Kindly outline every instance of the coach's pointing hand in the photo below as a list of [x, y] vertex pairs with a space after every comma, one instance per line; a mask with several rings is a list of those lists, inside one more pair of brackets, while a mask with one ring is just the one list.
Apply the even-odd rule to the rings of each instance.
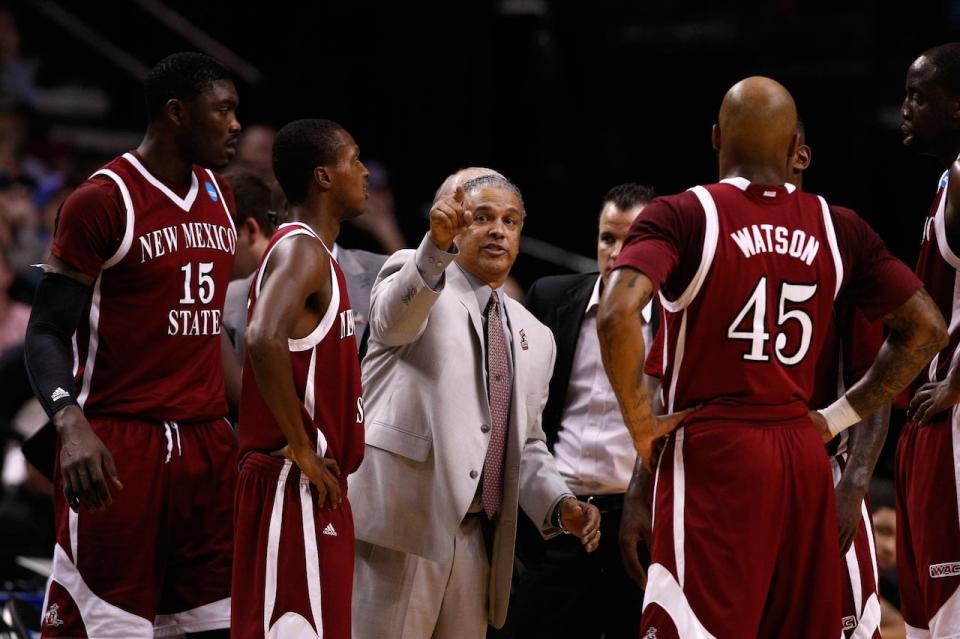
[[439, 249], [447, 251], [455, 238], [472, 224], [472, 213], [464, 208], [465, 193], [462, 187], [458, 186], [454, 194], [442, 197], [434, 204], [430, 211], [430, 228], [429, 235], [432, 242]]

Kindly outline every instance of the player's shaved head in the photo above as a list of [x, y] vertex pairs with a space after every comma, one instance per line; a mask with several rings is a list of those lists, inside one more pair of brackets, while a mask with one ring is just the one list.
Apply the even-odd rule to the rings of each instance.
[[786, 177], [786, 172], [793, 155], [797, 136], [797, 111], [794, 100], [785, 87], [770, 78], [755, 76], [742, 80], [729, 89], [722, 102], [719, 114], [719, 122], [714, 131], [714, 145], [720, 152], [721, 175], [725, 177], [740, 170], [768, 172], [773, 171]]
[[469, 181], [480, 177], [493, 176], [506, 179], [502, 174], [492, 169], [484, 167], [469, 167], [460, 170], [448, 176], [440, 186], [437, 191], [434, 198], [434, 204], [441, 198], [453, 194], [458, 187]]

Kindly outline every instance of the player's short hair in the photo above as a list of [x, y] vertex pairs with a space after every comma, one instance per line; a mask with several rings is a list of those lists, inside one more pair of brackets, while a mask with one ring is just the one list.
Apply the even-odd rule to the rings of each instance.
[[236, 205], [234, 217], [235, 226], [239, 228], [247, 218], [253, 218], [259, 225], [264, 235], [268, 237], [272, 235], [275, 229], [274, 219], [275, 215], [272, 209], [272, 194], [268, 185], [258, 176], [247, 171], [233, 169], [225, 172], [224, 176], [230, 184], [234, 193]]
[[216, 81], [233, 81], [231, 74], [220, 62], [210, 56], [193, 52], [182, 52], [168, 56], [155, 65], [148, 73], [144, 81], [144, 93], [147, 113], [150, 123], [156, 120], [162, 115], [165, 104], [171, 99], [188, 100], [194, 98]]
[[343, 141], [336, 133], [345, 130], [338, 123], [324, 119], [301, 119], [285, 125], [276, 135], [273, 148], [273, 164], [274, 172], [289, 204], [301, 204], [306, 198], [314, 169], [319, 166], [335, 164], [337, 159], [337, 152]]
[[922, 54], [935, 66], [937, 75], [937, 81], [951, 96], [960, 96], [960, 43], [953, 42], [929, 49]]
[[657, 196], [653, 188], [642, 184], [631, 182], [618, 185], [611, 188], [606, 194], [603, 199], [603, 205], [610, 201], [621, 211], [625, 211], [640, 205], [646, 205]]
[[526, 217], [525, 207], [522, 194], [517, 186], [506, 177], [499, 174], [492, 174], [488, 175], [484, 175], [468, 180], [461, 185], [465, 194], [477, 189], [489, 187], [498, 188], [504, 188], [514, 193], [520, 202], [522, 216]]

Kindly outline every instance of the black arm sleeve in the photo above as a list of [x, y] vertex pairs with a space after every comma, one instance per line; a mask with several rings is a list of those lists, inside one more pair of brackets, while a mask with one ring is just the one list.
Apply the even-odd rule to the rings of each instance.
[[57, 273], [47, 272], [42, 278], [37, 290], [27, 330], [24, 353], [28, 377], [35, 394], [49, 417], [69, 405], [78, 405], [74, 380], [71, 371], [71, 341], [92, 293], [91, 288], [67, 276]]

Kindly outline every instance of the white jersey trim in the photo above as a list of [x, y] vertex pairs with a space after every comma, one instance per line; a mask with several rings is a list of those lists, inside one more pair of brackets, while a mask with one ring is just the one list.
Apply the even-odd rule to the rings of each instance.
[[100, 312], [102, 271], [96, 280], [92, 297], [89, 315], [89, 336], [87, 356], [84, 367], [81, 390], [76, 400], [82, 409], [90, 393], [92, 378], [99, 342], [98, 329]]
[[125, 153], [122, 157], [128, 161], [149, 183], [159, 190], [181, 209], [186, 212], [190, 211], [199, 191], [199, 186], [195, 171], [191, 168], [191, 186], [185, 198], [182, 198], [177, 195], [158, 179], [150, 173], [136, 157], [131, 153]]
[[[687, 313], [685, 309], [681, 316], [680, 326], [674, 355], [674, 359], [669, 387], [666, 390], [668, 398], [668, 413], [673, 413], [674, 409], [676, 390], [680, 368], [682, 364], [685, 348], [685, 339], [687, 327]], [[666, 357], [664, 359], [664, 370], [666, 370], [668, 361]]]
[[270, 621], [272, 617], [276, 602], [278, 571], [279, 547], [283, 519], [285, 488], [292, 463], [289, 459], [286, 459], [277, 481], [277, 485], [271, 511], [271, 518], [268, 529], [266, 556], [264, 596], [264, 614], [263, 629], [265, 636], [270, 630]]
[[945, 224], [945, 207], [947, 199], [947, 192], [945, 188], [934, 216], [934, 225], [939, 252], [945, 261], [954, 269], [960, 270], [960, 258], [953, 251], [948, 242]]
[[684, 548], [685, 540], [684, 514], [685, 506], [685, 480], [683, 456], [684, 427], [680, 426], [675, 432], [674, 461], [673, 471], [674, 475], [673, 498], [673, 529], [675, 557], [678, 584], [683, 590], [685, 579], [685, 552]]
[[133, 240], [135, 220], [135, 215], [131, 197], [128, 189], [122, 179], [114, 172], [107, 169], [101, 169], [93, 174], [90, 178], [100, 175], [107, 177], [116, 183], [120, 191], [124, 203], [126, 218], [124, 234], [120, 245], [115, 253], [103, 264], [102, 269], [106, 269], [112, 267], [124, 258], [128, 252], [132, 244]]
[[704, 212], [705, 220], [704, 241], [700, 264], [689, 285], [676, 301], [667, 300], [661, 291], [660, 296], [661, 302], [664, 308], [671, 312], [676, 313], [684, 309], [693, 301], [703, 284], [710, 270], [716, 251], [719, 235], [718, 215], [716, 205], [712, 197], [704, 187], [696, 186], [690, 189], [699, 200]]
[[156, 616], [154, 624], [154, 637], [178, 637], [188, 633], [196, 633], [229, 628], [231, 619], [231, 597], [222, 599], [193, 609], [175, 613]]
[[301, 473], [299, 487], [300, 493], [303, 536], [304, 536], [305, 570], [308, 595], [312, 615], [318, 638], [323, 636], [322, 602], [319, 557], [314, 516], [316, 505], [311, 489], [312, 484], [310, 479]]
[[655, 563], [650, 566], [648, 573], [648, 581], [643, 603], [643, 610], [652, 603], [661, 606], [671, 618], [678, 632], [679, 636], [685, 639], [716, 639], [713, 635], [706, 629], [697, 617], [679, 584], [669, 570], [660, 564]]
[[835, 266], [835, 274], [836, 278], [834, 296], [835, 301], [843, 282], [844, 274], [844, 270], [835, 230], [831, 214], [827, 203], [823, 197], [818, 195], [817, 197], [820, 203], [822, 212], [824, 225], [828, 241]]
[[[737, 176], [735, 177], [727, 178], [720, 180], [720, 183], [728, 184], [734, 186], [744, 192], [750, 185], [751, 183], [748, 179]], [[796, 186], [789, 182], [785, 182], [782, 186], [791, 194], [796, 190]]]
[[231, 228], [232, 228], [235, 234], [237, 231], [232, 215], [227, 206], [227, 202], [223, 195], [222, 191], [214, 174], [211, 170], [205, 168], [205, 172], [207, 173], [217, 192], [222, 205]]
[[[53, 573], [51, 580], [61, 585], [75, 602], [88, 636], [107, 639], [151, 639], [154, 635], [153, 622], [115, 606], [97, 596], [88, 586], [74, 563], [69, 558], [63, 548], [58, 544], [55, 548], [53, 563]], [[44, 608], [43, 615], [47, 615], [48, 609]]]

